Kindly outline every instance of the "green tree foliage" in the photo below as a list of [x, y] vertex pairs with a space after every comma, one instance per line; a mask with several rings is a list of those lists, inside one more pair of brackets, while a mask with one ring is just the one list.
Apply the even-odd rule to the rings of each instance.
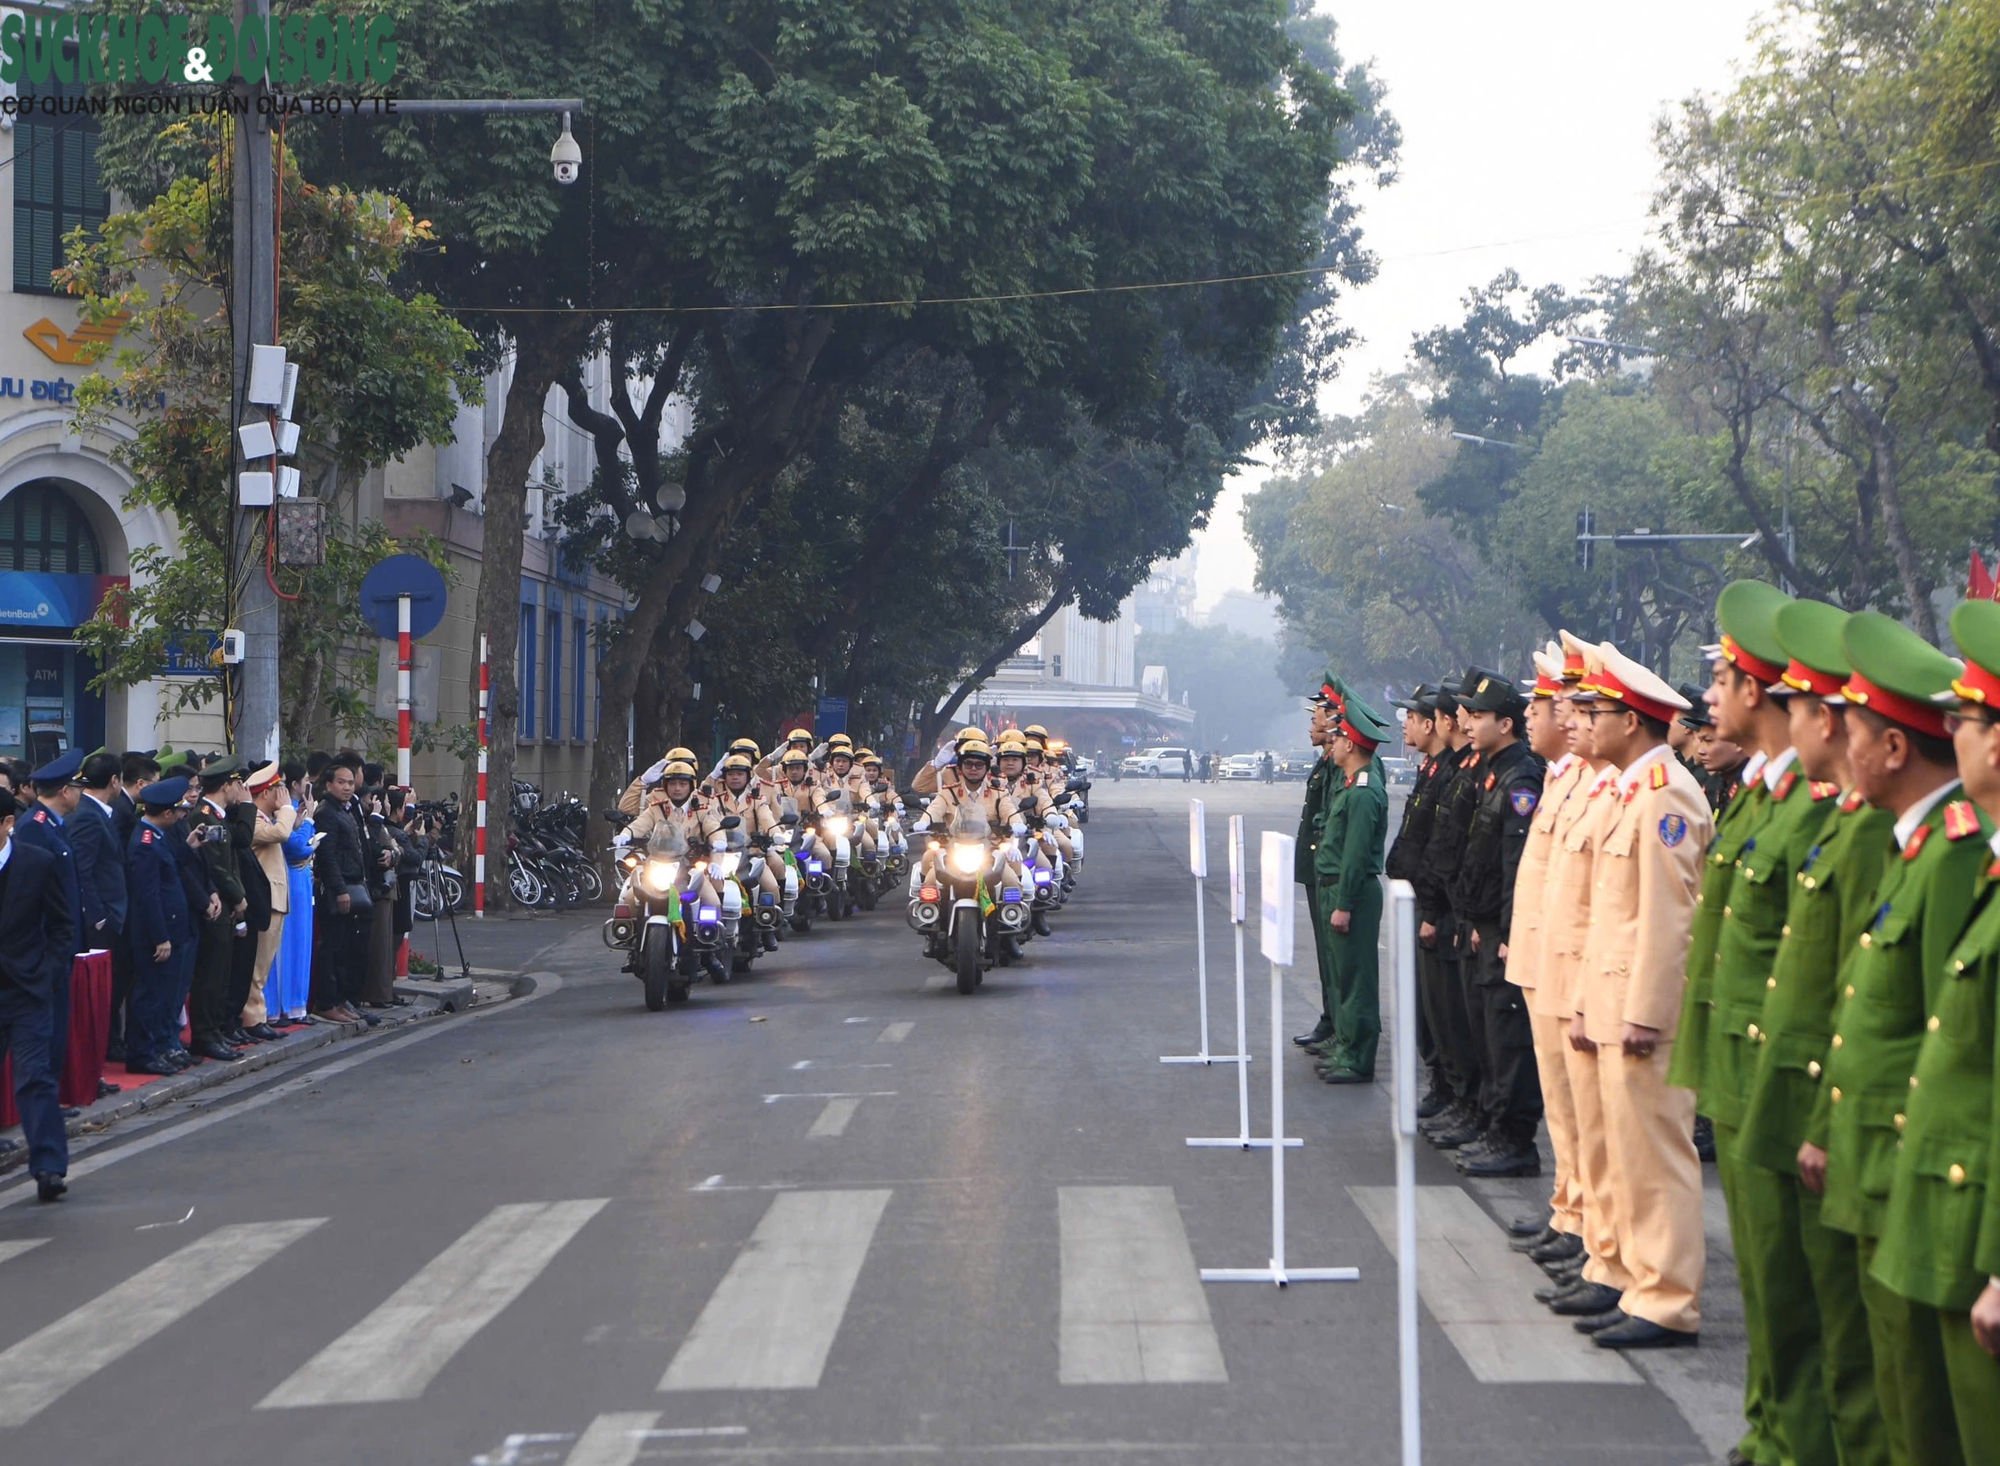
[[[171, 128], [172, 146], [209, 149], [202, 172], [175, 180], [142, 208], [110, 218], [95, 239], [74, 233], [58, 282], [80, 297], [87, 320], [129, 315], [118, 346], [78, 388], [77, 426], [122, 436], [115, 424], [131, 418], [135, 429], [114, 452], [134, 481], [127, 502], [159, 510], [179, 528], [177, 548], [135, 547], [132, 587], [108, 598], [81, 637], [100, 663], [99, 687], [128, 687], [156, 676], [170, 650], [201, 660], [248, 576], [273, 574], [282, 594], [282, 728], [288, 743], [329, 731], [367, 732], [375, 661], [358, 613], [358, 580], [376, 561], [400, 548], [376, 525], [336, 513], [325, 565], [302, 572], [270, 568], [264, 535], [240, 563], [231, 548], [231, 338], [226, 309], [231, 242], [228, 122]], [[308, 484], [337, 508], [349, 502], [360, 471], [448, 433], [459, 397], [476, 401], [480, 383], [468, 366], [471, 336], [427, 297], [406, 298], [388, 284], [410, 254], [429, 244], [429, 231], [393, 196], [308, 184], [293, 165], [284, 174], [280, 340], [301, 369], [294, 410], [303, 432], [297, 461]], [[231, 691], [218, 674], [173, 679], [178, 706], [201, 706]]]

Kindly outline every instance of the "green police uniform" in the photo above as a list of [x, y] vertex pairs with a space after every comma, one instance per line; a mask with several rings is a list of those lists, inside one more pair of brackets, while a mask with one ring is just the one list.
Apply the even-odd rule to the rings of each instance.
[[[1762, 1276], [1744, 1260], [1755, 1256], [1748, 1197], [1733, 1152], [1741, 1110], [1741, 1075], [1754, 1048], [1758, 1012], [1783, 922], [1783, 901], [1791, 869], [1804, 854], [1797, 825], [1813, 807], [1805, 781], [1789, 768], [1767, 780], [1768, 762], [1721, 815], [1704, 870], [1687, 963], [1679, 1043], [1670, 1062], [1669, 1082], [1697, 1091], [1697, 1110], [1714, 1124], [1718, 1175], [1725, 1195], [1744, 1308], [1749, 1355], [1745, 1381], [1746, 1435], [1737, 1448], [1745, 1457], [1768, 1466], [1803, 1459], [1786, 1444]], [[1773, 616], [1790, 598], [1766, 582], [1737, 581], [1724, 588], [1715, 610], [1723, 635], [1719, 656], [1768, 687], [1778, 681], [1786, 659], [1776, 642]], [[1815, 1353], [1793, 1370], [1819, 1373]]]
[[[1828, 1153], [1821, 1222], [1856, 1237], [1860, 1290], [1867, 1309], [1882, 1411], [1895, 1459], [1926, 1463], [1954, 1459], [1951, 1421], [1906, 1411], [1913, 1389], [1911, 1304], [1873, 1276], [1873, 1263], [1886, 1229], [1888, 1202], [1916, 1063], [1929, 1016], [1937, 1012], [1949, 959], [1971, 915], [1975, 889], [1990, 858], [1977, 810], [1956, 797], [1956, 783], [1947, 781], [1887, 858], [1872, 900], [1873, 915], [1847, 960], [1819, 1095], [1809, 1122], [1807, 1139]], [[1920, 704], [1949, 687], [1959, 665], [1885, 615], [1857, 612], [1843, 631], [1843, 645], [1854, 672], [1845, 694], [1887, 718], [1936, 733]]]
[[[1930, 1422], [1925, 1439], [1941, 1461], [2000, 1462], [2000, 1363], [1978, 1346], [1968, 1312], [2000, 1268], [2000, 1115], [1996, 1115], [1995, 1051], [2000, 1002], [2000, 841], [1982, 818], [1984, 868], [1976, 883], [1974, 916], [1942, 964], [1900, 1120], [1901, 1138], [1872, 1277], [1908, 1303], [1908, 1353], [1900, 1371], [1902, 1416]], [[1967, 601], [1952, 616], [1952, 636], [1971, 661], [1954, 694], [1988, 717], [2000, 702], [2000, 604]], [[1975, 807], [1966, 803], [1955, 818], [1947, 807], [1945, 834], [1966, 830]], [[1947, 1457], [1946, 1421], [1956, 1431], [1958, 1454]]]
[[[1831, 1033], [1839, 966], [1866, 926], [1894, 818], [1826, 784], [1797, 785], [1743, 862], [1735, 915], [1724, 920], [1723, 944], [1728, 946], [1742, 918], [1766, 899], [1785, 902], [1770, 971], [1761, 983], [1734, 982], [1729, 996], [1718, 991], [1712, 1041], [1729, 1055], [1718, 1068], [1723, 1084], [1733, 1086], [1732, 1221], [1739, 1273], [1753, 1275], [1762, 1306], [1757, 1349], [1773, 1389], [1772, 1413], [1789, 1460], [1838, 1460], [1846, 1466], [1888, 1466], [1889, 1448], [1874, 1382], [1874, 1361], [1858, 1287], [1854, 1238], [1820, 1224], [1820, 1198], [1800, 1183], [1796, 1163]], [[1773, 621], [1781, 651], [1789, 657], [1779, 694], [1835, 698], [1850, 672], [1839, 640], [1848, 614], [1823, 603], [1796, 600], [1778, 608]], [[1781, 829], [1812, 832], [1803, 851], [1781, 837]]]
[[[1322, 1077], [1338, 1083], [1371, 1079], [1380, 1036], [1378, 940], [1382, 903], [1380, 880], [1387, 828], [1386, 776], [1380, 759], [1371, 754], [1367, 767], [1348, 774], [1334, 768], [1334, 789], [1313, 866], [1318, 890], [1318, 919], [1325, 928], [1332, 963], [1331, 998], [1334, 1032]], [[1388, 735], [1385, 721], [1352, 697], [1345, 706], [1343, 730], [1377, 745]], [[1349, 912], [1350, 924], [1346, 932], [1333, 931], [1330, 918], [1335, 911]]]
[[1322, 995], [1322, 1019], [1307, 1041], [1317, 1043], [1330, 1038], [1334, 1031], [1330, 946], [1330, 937], [1318, 904], [1319, 896], [1313, 866], [1325, 823], [1330, 787], [1340, 781], [1340, 772], [1323, 750], [1308, 779], [1295, 848], [1295, 879], [1304, 886], [1314, 930], [1315, 951]]

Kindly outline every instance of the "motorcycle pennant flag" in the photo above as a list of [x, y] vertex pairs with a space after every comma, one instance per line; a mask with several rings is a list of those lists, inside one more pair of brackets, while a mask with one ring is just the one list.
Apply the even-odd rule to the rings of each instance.
[[1971, 600], [1989, 600], [2000, 598], [1995, 591], [2000, 590], [1976, 548], [1971, 554], [1966, 595]]

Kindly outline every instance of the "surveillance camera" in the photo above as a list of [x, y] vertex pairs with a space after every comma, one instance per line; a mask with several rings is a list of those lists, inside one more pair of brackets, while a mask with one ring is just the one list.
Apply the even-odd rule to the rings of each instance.
[[581, 150], [571, 132], [570, 113], [564, 112], [562, 131], [551, 152], [551, 163], [556, 181], [561, 185], [570, 185], [576, 181], [579, 174], [582, 157]]

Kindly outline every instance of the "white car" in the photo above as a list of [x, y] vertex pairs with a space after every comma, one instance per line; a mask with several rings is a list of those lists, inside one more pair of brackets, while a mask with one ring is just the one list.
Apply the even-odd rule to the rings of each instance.
[[1191, 776], [1196, 766], [1195, 757], [1190, 749], [1169, 747], [1154, 747], [1140, 750], [1122, 761], [1121, 772], [1125, 775], [1160, 777], [1176, 777]]
[[1261, 777], [1261, 754], [1238, 754], [1229, 756], [1222, 761], [1217, 777], [1224, 780], [1254, 780]]

